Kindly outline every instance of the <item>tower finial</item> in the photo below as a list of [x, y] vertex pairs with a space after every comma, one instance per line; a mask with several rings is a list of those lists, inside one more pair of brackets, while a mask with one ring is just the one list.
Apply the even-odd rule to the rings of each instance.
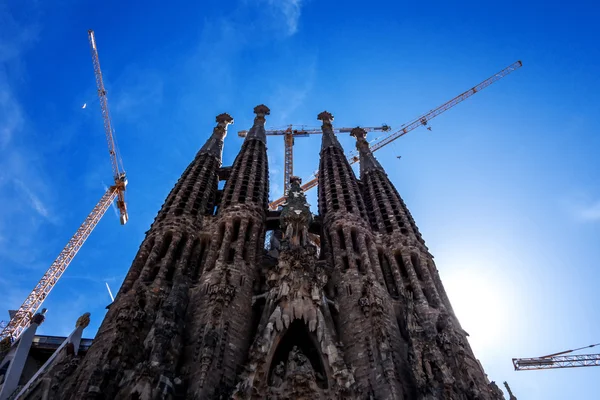
[[331, 146], [334, 146], [342, 149], [342, 148], [333, 131], [332, 122], [334, 118], [332, 114], [328, 111], [324, 111], [317, 115], [318, 120], [322, 120], [322, 128], [323, 134], [321, 151]]
[[377, 169], [383, 171], [383, 169], [379, 163], [374, 156], [370, 149], [369, 144], [366, 138], [367, 133], [365, 129], [358, 127], [352, 129], [350, 134], [356, 138], [356, 147], [359, 153], [360, 157], [360, 170], [361, 178], [366, 172]]
[[266, 144], [266, 135], [264, 126], [265, 124], [265, 116], [270, 114], [270, 109], [263, 104], [254, 107], [254, 112], [256, 115], [253, 126], [249, 131], [247, 135], [245, 140], [257, 139], [261, 141]]
[[227, 128], [229, 124], [233, 124], [233, 119], [228, 113], [223, 113], [216, 116], [217, 127], [213, 128], [213, 132], [210, 138], [208, 139], [199, 152], [198, 155], [206, 153], [210, 154], [216, 157], [220, 160], [222, 155], [224, 137], [225, 139], [227, 132]]

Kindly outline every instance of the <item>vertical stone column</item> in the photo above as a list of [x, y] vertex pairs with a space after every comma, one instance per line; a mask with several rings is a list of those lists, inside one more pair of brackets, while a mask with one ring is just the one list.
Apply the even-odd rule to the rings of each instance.
[[224, 187], [222, 201], [212, 226], [211, 236], [215, 239], [212, 243], [203, 272], [196, 286], [191, 289], [185, 345], [185, 359], [182, 370], [187, 382], [187, 396], [191, 398], [213, 398], [210, 396], [228, 396], [235, 384], [239, 365], [244, 363], [252, 338], [252, 306], [253, 282], [257, 279], [262, 247], [260, 241], [264, 236], [268, 196], [268, 169], [266, 149], [265, 116], [269, 114], [269, 109], [264, 104], [254, 108], [256, 115], [253, 126], [247, 134], [243, 145], [232, 166], [231, 175]]
[[124, 282], [102, 323], [93, 344], [77, 369], [68, 379], [57, 396], [61, 399], [91, 399], [101, 397], [115, 399], [154, 396], [177, 389], [176, 381], [181, 381], [176, 372], [182, 349], [182, 338], [185, 326], [185, 314], [188, 304], [188, 291], [192, 281], [192, 272], [198, 270], [198, 248], [209, 221], [218, 184], [218, 170], [220, 166], [224, 139], [228, 125], [234, 121], [227, 113], [216, 117], [217, 125], [171, 192], [143, 241]]
[[394, 313], [384, 288], [383, 276], [377, 254], [371, 254], [375, 238], [370, 229], [363, 198], [354, 174], [333, 131], [332, 123], [333, 117], [329, 112], [322, 112], [318, 117], [323, 123], [323, 133], [319, 174], [319, 209], [323, 222], [323, 228], [331, 251], [328, 257], [333, 264], [332, 283], [338, 289], [334, 300], [338, 306], [337, 329], [344, 348], [345, 359], [354, 370], [355, 379], [361, 396], [385, 399], [404, 399], [404, 391], [396, 373], [392, 344], [398, 342], [400, 334], [394, 320]]
[[412, 360], [403, 359], [396, 367], [397, 372], [410, 370], [418, 390], [430, 394], [434, 398], [470, 398], [493, 399], [498, 397], [490, 391], [482, 371], [475, 360], [464, 333], [458, 324], [433, 265], [433, 261], [413, 219], [404, 202], [370, 149], [363, 129], [355, 128], [351, 134], [356, 137], [360, 160], [360, 171], [365, 201], [369, 206], [369, 220], [391, 262], [392, 273], [384, 273], [389, 288], [392, 275], [402, 289], [403, 295], [399, 303], [397, 319], [400, 329], [407, 334]]

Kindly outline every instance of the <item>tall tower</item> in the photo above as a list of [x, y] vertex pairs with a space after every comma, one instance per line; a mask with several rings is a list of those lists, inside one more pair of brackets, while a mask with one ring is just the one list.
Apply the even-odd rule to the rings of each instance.
[[319, 171], [319, 211], [323, 221], [323, 230], [328, 248], [327, 255], [332, 270], [331, 279], [334, 301], [340, 306], [336, 317], [338, 333], [343, 344], [347, 361], [354, 370], [358, 394], [378, 398], [404, 398], [407, 387], [401, 384], [400, 365], [396, 365], [399, 359], [393, 344], [399, 342], [400, 332], [394, 321], [392, 303], [387, 300], [379, 261], [375, 255], [375, 237], [370, 229], [364, 201], [357, 181], [340, 144], [334, 134], [332, 124], [333, 116], [325, 111], [317, 116], [322, 122], [323, 133]]
[[129, 271], [96, 336], [93, 347], [74, 373], [63, 385], [56, 398], [65, 399], [118, 399], [141, 398], [159, 392], [172, 392], [182, 350], [186, 312], [189, 307], [189, 292], [200, 269], [206, 231], [210, 226], [209, 218], [213, 210], [218, 184], [218, 170], [221, 165], [222, 149], [228, 126], [234, 120], [227, 113], [216, 117], [217, 124], [208, 140], [184, 172], [167, 198], [141, 245]]
[[479, 362], [474, 356], [466, 338], [467, 334], [460, 326], [447, 297], [431, 255], [424, 243], [413, 219], [404, 202], [370, 149], [363, 129], [355, 128], [350, 134], [356, 138], [356, 145], [360, 158], [360, 178], [362, 182], [362, 191], [369, 214], [371, 227], [377, 237], [377, 255], [383, 274], [389, 300], [395, 305], [397, 322], [402, 334], [401, 348], [407, 349], [407, 356], [403, 362], [410, 370], [417, 395], [438, 399], [497, 399]]
[[187, 393], [190, 398], [210, 398], [215, 392], [224, 396], [235, 383], [239, 367], [244, 361], [252, 339], [252, 298], [255, 284], [258, 280], [258, 266], [261, 261], [265, 232], [265, 222], [268, 203], [268, 169], [266, 149], [265, 117], [270, 111], [266, 106], [261, 105], [254, 108], [256, 116], [253, 126], [247, 135], [240, 151], [233, 164], [231, 175], [225, 185], [221, 202], [207, 236], [209, 244], [206, 260], [201, 266], [202, 270], [190, 291], [185, 341], [186, 342], [182, 373], [186, 378]]
[[[171, 191], [141, 245], [124, 282], [84, 360], [68, 355], [47, 369], [27, 391], [23, 399], [170, 400], [188, 399], [285, 400], [299, 399], [456, 400], [504, 400], [501, 392], [493, 382], [489, 383], [482, 368], [474, 356], [448, 300], [432, 258], [404, 202], [368, 146], [364, 129], [352, 130], [360, 156], [360, 180], [355, 176], [333, 131], [333, 116], [326, 111], [319, 114], [323, 129], [319, 169], [318, 218], [314, 218], [298, 177], [292, 177], [286, 203], [275, 213], [267, 211], [269, 189], [265, 126], [269, 109], [262, 105], [255, 107], [255, 120], [231, 168], [221, 168], [221, 155], [227, 127], [234, 120], [227, 114], [220, 114], [212, 134]], [[267, 229], [274, 230], [279, 241], [278, 251], [268, 252], [263, 248]], [[219, 179], [226, 180], [223, 190], [218, 190]], [[313, 233], [321, 236], [319, 241], [310, 240]]]

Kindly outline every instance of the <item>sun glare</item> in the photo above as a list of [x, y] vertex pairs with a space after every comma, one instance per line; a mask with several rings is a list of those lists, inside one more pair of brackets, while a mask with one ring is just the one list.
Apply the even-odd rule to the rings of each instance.
[[507, 321], [508, 311], [508, 303], [502, 295], [505, 284], [504, 279], [489, 271], [483, 271], [479, 268], [463, 268], [455, 269], [442, 279], [453, 308], [464, 330], [469, 333], [469, 341], [476, 354], [489, 350], [508, 333], [508, 325]]

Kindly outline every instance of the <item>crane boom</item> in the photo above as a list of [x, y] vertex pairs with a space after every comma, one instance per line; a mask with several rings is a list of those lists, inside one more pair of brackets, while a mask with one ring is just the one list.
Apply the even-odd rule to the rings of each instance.
[[[398, 138], [415, 129], [421, 126], [426, 126], [428, 121], [432, 119], [463, 101], [502, 78], [514, 71], [522, 66], [522, 61], [517, 61], [477, 85], [438, 107], [410, 122], [401, 126], [402, 128], [390, 134], [371, 146], [372, 152], [380, 149]], [[301, 186], [304, 191], [308, 190], [318, 185], [318, 174], [312, 179]], [[271, 210], [275, 210], [286, 201], [284, 196], [268, 204]], [[348, 158], [350, 164], [358, 162], [359, 158], [355, 151]]]
[[514, 71], [522, 66], [522, 61], [517, 61], [472, 88], [459, 95], [435, 109], [427, 113], [402, 127], [403, 128], [379, 141], [371, 146], [371, 150], [375, 151], [381, 148], [414, 129], [422, 125], [426, 126], [428, 121], [432, 119], [451, 108], [470, 97], [476, 93]]
[[106, 211], [115, 199], [120, 212], [121, 224], [126, 224], [128, 217], [124, 196], [127, 180], [113, 135], [112, 127], [109, 114], [108, 107], [97, 50], [94, 32], [89, 29], [88, 34], [92, 54], [92, 58], [106, 135], [113, 172], [114, 184], [105, 193], [49, 268], [18, 310], [11, 316], [11, 320], [0, 332], [0, 343], [12, 342], [17, 339], [29, 323], [30, 319], [38, 309], [51, 291]]
[[534, 370], [577, 367], [600, 366], [600, 354], [588, 354], [584, 355], [562, 356], [557, 356], [546, 358], [541, 357], [531, 358], [513, 358], [513, 364], [516, 371], [527, 370]]
[[117, 206], [119, 210], [121, 224], [126, 224], [128, 219], [127, 209], [124, 194], [125, 189], [128, 182], [126, 176], [118, 150], [114, 138], [114, 134], [108, 106], [108, 103], [101, 70], [95, 37], [93, 30], [89, 30], [88, 33], [97, 88], [103, 120], [105, 133], [112, 167], [114, 183], [117, 190]]
[[94, 228], [117, 196], [118, 189], [112, 185], [105, 193], [72, 237], [23, 303], [19, 308], [6, 326], [0, 333], [0, 342], [8, 338], [12, 341], [18, 338], [22, 332], [29, 325], [30, 319], [39, 308], [71, 262]]
[[566, 354], [584, 349], [595, 347], [600, 345], [600, 343], [596, 343], [591, 345], [538, 357], [528, 358], [512, 358], [513, 365], [516, 371], [525, 370], [531, 370], [578, 367], [600, 366], [600, 354], [587, 354], [581, 355], [563, 356]]

